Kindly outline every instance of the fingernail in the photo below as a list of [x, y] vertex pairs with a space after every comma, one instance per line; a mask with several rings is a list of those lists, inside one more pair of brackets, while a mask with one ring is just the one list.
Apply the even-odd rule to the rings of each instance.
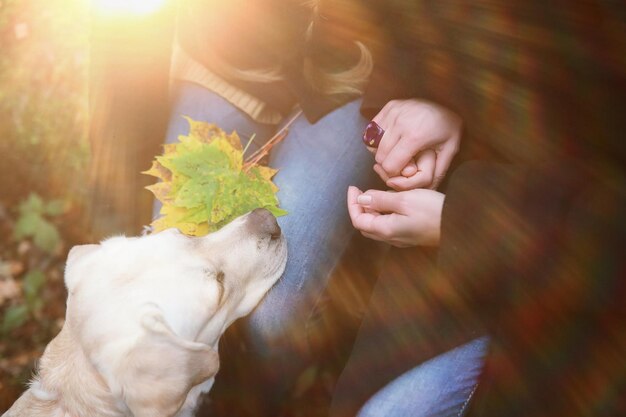
[[363, 205], [370, 205], [372, 201], [372, 197], [370, 195], [362, 194], [357, 197], [357, 203]]

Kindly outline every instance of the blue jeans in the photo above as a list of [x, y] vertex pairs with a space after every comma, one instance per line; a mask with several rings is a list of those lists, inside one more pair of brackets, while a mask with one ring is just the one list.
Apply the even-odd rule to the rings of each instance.
[[481, 371], [487, 349], [488, 339], [484, 337], [472, 341], [427, 361], [401, 375], [386, 385], [367, 401], [358, 413], [358, 417], [459, 417], [464, 414], [477, 385], [477, 381]]
[[[273, 148], [269, 158], [269, 165], [280, 170], [274, 179], [279, 189], [280, 206], [290, 213], [278, 220], [288, 243], [289, 256], [285, 272], [282, 278], [250, 316], [235, 324], [242, 329], [241, 338], [246, 345], [245, 355], [252, 355], [245, 379], [257, 368], [267, 370], [269, 382], [253, 385], [252, 389], [259, 393], [261, 398], [255, 408], [257, 415], [277, 415], [276, 407], [268, 404], [281, 402], [281, 397], [294, 383], [300, 373], [317, 352], [311, 352], [307, 340], [307, 324], [328, 282], [328, 278], [354, 233], [346, 208], [346, 193], [349, 185], [354, 185], [362, 189], [379, 188], [379, 180], [372, 170], [373, 158], [359, 140], [367, 121], [359, 113], [360, 101], [354, 101], [337, 109], [314, 124], [309, 123], [303, 115], [299, 116], [290, 128], [288, 136], [278, 145]], [[237, 131], [244, 145], [254, 133], [255, 138], [248, 152], [253, 152], [275, 133], [277, 127], [256, 122], [221, 97], [197, 85], [181, 82], [176, 85], [171, 117], [166, 140], [171, 143], [189, 130], [183, 115], [202, 121], [215, 123], [225, 131]], [[457, 392], [432, 385], [430, 392]], [[379, 401], [375, 398], [364, 410], [377, 409]], [[244, 359], [241, 351], [233, 360]], [[441, 384], [448, 385], [449, 381], [439, 380]], [[235, 383], [233, 391], [242, 385]], [[228, 353], [220, 347], [220, 354]], [[441, 362], [449, 362], [444, 355]], [[216, 386], [221, 382], [218, 376]]]

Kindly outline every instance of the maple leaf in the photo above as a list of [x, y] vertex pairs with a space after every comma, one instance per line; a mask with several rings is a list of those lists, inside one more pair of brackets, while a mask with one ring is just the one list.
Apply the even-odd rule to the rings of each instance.
[[215, 125], [198, 121], [185, 117], [189, 124], [189, 134], [179, 136], [179, 143], [164, 145], [162, 155], [156, 157], [150, 169], [142, 173], [158, 178], [160, 181], [147, 187], [163, 205], [160, 211], [160, 217], [152, 222], [153, 231], [159, 231], [173, 227], [188, 235], [201, 236], [218, 229], [235, 218], [253, 209], [260, 207], [266, 208], [276, 216], [284, 216], [287, 212], [279, 208], [276, 193], [279, 189], [271, 180], [278, 170], [248, 162], [244, 163], [241, 142], [236, 132], [227, 134]]

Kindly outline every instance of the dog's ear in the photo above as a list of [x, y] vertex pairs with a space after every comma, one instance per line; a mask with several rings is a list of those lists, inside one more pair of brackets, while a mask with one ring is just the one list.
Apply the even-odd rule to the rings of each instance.
[[91, 252], [101, 246], [97, 244], [86, 244], [84, 245], [79, 245], [73, 246], [69, 252], [67, 262], [69, 264]]
[[214, 376], [219, 368], [219, 360], [217, 352], [204, 344], [186, 341], [173, 333], [159, 312], [154, 311], [143, 316], [142, 324], [146, 332], [130, 352], [120, 369], [118, 380], [121, 385], [125, 402], [135, 417], [167, 417], [175, 415], [183, 404], [190, 389], [194, 386]]
[[65, 280], [66, 286], [71, 293], [75, 287], [76, 282], [80, 274], [68, 274], [67, 272], [70, 268], [71, 265], [83, 257], [92, 252], [101, 246], [97, 244], [87, 244], [85, 245], [77, 245], [71, 248], [68, 255], [66, 265], [66, 269]]

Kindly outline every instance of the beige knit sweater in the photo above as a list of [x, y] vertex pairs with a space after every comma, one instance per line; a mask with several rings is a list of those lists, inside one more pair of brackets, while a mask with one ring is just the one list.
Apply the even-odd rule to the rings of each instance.
[[261, 123], [270, 124], [277, 124], [281, 121], [282, 117], [279, 112], [271, 108], [265, 103], [257, 98], [232, 85], [190, 57], [176, 42], [173, 51], [171, 72], [170, 78], [173, 80], [179, 80], [191, 82], [204, 87], [216, 93], [231, 103], [257, 121]]

